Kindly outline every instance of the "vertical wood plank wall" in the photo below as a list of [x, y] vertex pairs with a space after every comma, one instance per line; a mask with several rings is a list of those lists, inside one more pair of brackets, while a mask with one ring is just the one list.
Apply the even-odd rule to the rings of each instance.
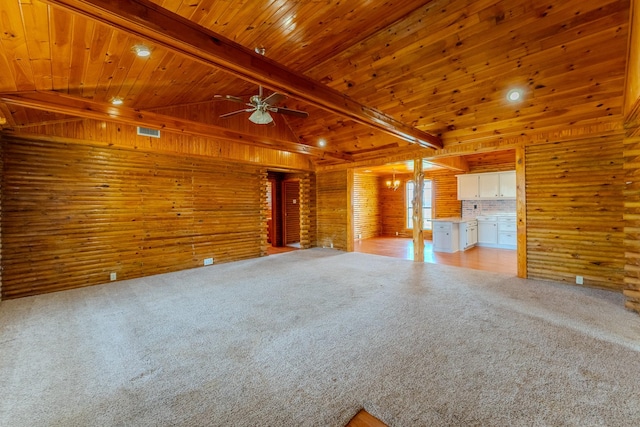
[[527, 166], [526, 179], [527, 257], [527, 277], [556, 280], [574, 284], [577, 275], [583, 276], [585, 285], [618, 290], [622, 288], [624, 263], [623, 238], [623, 199], [624, 179], [622, 154], [623, 146], [621, 136], [527, 146], [525, 151]]
[[347, 170], [338, 170], [340, 171], [322, 172], [316, 173], [317, 203], [317, 246], [324, 247], [331, 247], [332, 243], [334, 249], [347, 250], [347, 226], [348, 204], [347, 189], [348, 185], [347, 178]]
[[354, 173], [354, 199], [353, 203], [354, 217], [354, 237], [364, 239], [381, 236], [382, 224], [380, 204], [380, 180], [376, 175]]
[[207, 158], [146, 153], [84, 145], [21, 141], [11, 142], [4, 140], [2, 150], [4, 164], [2, 228], [3, 232], [3, 299], [30, 295], [108, 282], [112, 271], [120, 280], [202, 266], [205, 258], [213, 257], [216, 263], [260, 256], [263, 227], [261, 216], [262, 174], [257, 166], [227, 162]]
[[[379, 182], [381, 205], [382, 229], [382, 236], [395, 236], [406, 237], [412, 237], [412, 230], [407, 228], [405, 190], [405, 182], [413, 179], [413, 174], [404, 174], [395, 176], [402, 182], [401, 187], [396, 191], [386, 188], [385, 181], [391, 180], [391, 176], [382, 177]], [[457, 173], [449, 170], [438, 170], [434, 171], [424, 170], [425, 179], [432, 180], [434, 197], [433, 204], [433, 214], [435, 218], [456, 217], [461, 215], [461, 203], [457, 198]], [[432, 230], [424, 230], [424, 238], [430, 240], [432, 237]]]
[[[28, 137], [32, 135], [43, 135], [47, 138], [64, 138], [72, 139], [79, 144], [88, 142], [97, 145], [134, 149], [142, 151], [155, 152], [161, 151], [165, 153], [204, 156], [232, 161], [247, 162], [257, 164], [263, 167], [273, 167], [312, 171], [314, 167], [308, 155], [287, 152], [266, 148], [202, 137], [198, 137], [161, 131], [161, 139], [137, 135], [137, 130], [135, 126], [130, 126], [96, 120], [85, 119], [23, 128], [15, 130], [16, 134]], [[279, 127], [265, 127], [274, 129]]]

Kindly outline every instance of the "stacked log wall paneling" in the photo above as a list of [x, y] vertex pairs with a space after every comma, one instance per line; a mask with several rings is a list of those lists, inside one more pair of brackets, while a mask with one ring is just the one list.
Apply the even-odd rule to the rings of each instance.
[[625, 222], [625, 236], [624, 240], [625, 250], [625, 285], [626, 307], [640, 313], [640, 30], [640, 0], [632, 0], [631, 5], [631, 35], [629, 41], [625, 95], [625, 124], [627, 132], [624, 144], [625, 192], [624, 216]]
[[266, 169], [260, 169], [260, 205], [261, 209], [260, 214], [261, 230], [260, 256], [267, 256], [267, 249], [269, 245], [268, 240], [268, 229], [267, 222], [270, 215], [269, 193], [270, 183], [268, 177], [268, 173]]
[[353, 203], [354, 225], [354, 233], [357, 238], [365, 239], [380, 236], [382, 228], [382, 222], [380, 208], [380, 180], [377, 176], [369, 174], [356, 174], [354, 176], [354, 199]]
[[201, 137], [165, 132], [161, 132], [161, 138], [154, 138], [137, 135], [137, 127], [88, 119], [22, 128], [14, 130], [16, 134], [28, 137], [35, 135], [42, 135], [48, 138], [72, 139], [77, 143], [103, 144], [107, 146], [125, 148], [156, 153], [161, 152], [177, 154], [204, 156], [233, 161], [248, 162], [262, 166], [269, 166], [309, 171], [314, 169], [310, 156], [303, 154], [286, 152], [268, 148], [260, 147]]
[[[412, 237], [412, 230], [407, 228], [405, 183], [413, 178], [412, 174], [397, 176], [401, 181], [401, 188], [395, 191], [387, 188], [385, 184], [391, 177], [383, 177], [380, 181], [382, 227], [382, 234], [386, 236], [396, 236], [396, 231], [399, 237]], [[433, 201], [432, 215], [436, 218], [461, 217], [461, 203], [457, 198], [457, 180], [456, 175], [460, 173], [448, 170], [438, 170], [434, 171], [424, 170], [424, 179], [432, 181]], [[424, 230], [424, 238], [430, 240], [432, 236], [432, 230]]]
[[624, 240], [625, 252], [625, 275], [624, 282], [625, 286], [624, 293], [627, 299], [626, 308], [640, 312], [640, 137], [625, 138], [624, 151], [625, 180], [626, 184], [624, 192], [625, 196], [625, 207], [624, 211], [625, 225], [625, 236]]
[[300, 175], [300, 245], [301, 249], [308, 249], [315, 245], [315, 185], [313, 185], [315, 181], [310, 173], [305, 173]]
[[527, 258], [527, 277], [562, 281], [574, 284], [577, 276], [583, 276], [585, 285], [622, 291], [624, 263], [623, 236], [623, 201], [624, 179], [622, 150], [623, 145], [621, 136], [606, 137], [528, 146], [525, 152], [527, 165], [526, 178]]
[[3, 188], [4, 214], [2, 218], [3, 239], [2, 264], [4, 275], [3, 297], [12, 298], [109, 282], [112, 271], [119, 280], [201, 266], [205, 258], [211, 257], [217, 263], [260, 256], [263, 227], [261, 213], [261, 175], [259, 167], [204, 158], [147, 153], [77, 144], [64, 144], [22, 140], [13, 142], [5, 138], [3, 145]]
[[425, 173], [425, 179], [429, 179], [433, 181], [433, 191], [434, 195], [433, 208], [433, 214], [435, 218], [461, 217], [461, 203], [457, 198], [457, 172], [447, 170], [435, 171], [431, 172], [427, 170]]
[[321, 247], [331, 247], [332, 243], [334, 249], [347, 250], [348, 198], [348, 191], [347, 170], [339, 170], [341, 171], [325, 172], [316, 174], [317, 216], [317, 245]]

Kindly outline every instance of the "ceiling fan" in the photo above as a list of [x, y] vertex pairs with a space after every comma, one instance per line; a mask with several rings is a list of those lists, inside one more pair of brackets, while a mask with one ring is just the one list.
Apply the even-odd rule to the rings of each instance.
[[215, 95], [215, 97], [222, 98], [231, 101], [244, 104], [250, 107], [220, 115], [219, 118], [225, 118], [244, 113], [252, 113], [248, 119], [255, 124], [268, 124], [273, 122], [273, 119], [269, 113], [275, 113], [304, 118], [308, 118], [308, 112], [275, 106], [287, 96], [283, 94], [275, 92], [263, 99], [263, 88], [259, 85], [259, 93], [250, 97], [249, 102], [245, 102], [242, 98], [230, 95]]

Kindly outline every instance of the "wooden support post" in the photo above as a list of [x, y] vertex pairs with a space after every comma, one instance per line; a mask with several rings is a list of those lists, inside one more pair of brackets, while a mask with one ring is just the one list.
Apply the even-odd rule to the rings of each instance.
[[414, 196], [412, 201], [413, 213], [412, 217], [413, 223], [413, 235], [414, 257], [414, 262], [424, 262], [424, 247], [423, 224], [423, 204], [424, 176], [422, 168], [422, 159], [414, 159]]
[[516, 200], [517, 222], [517, 276], [523, 278], [527, 278], [527, 241], [526, 194], [525, 165], [525, 148], [521, 145], [515, 150], [516, 158], [515, 164], [516, 166]]

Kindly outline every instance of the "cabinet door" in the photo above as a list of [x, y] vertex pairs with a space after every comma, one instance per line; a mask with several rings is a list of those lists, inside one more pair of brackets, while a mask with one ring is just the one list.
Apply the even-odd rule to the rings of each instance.
[[478, 244], [497, 244], [498, 237], [497, 228], [497, 222], [482, 222], [478, 221]]
[[497, 173], [486, 173], [479, 175], [479, 194], [480, 198], [484, 198], [493, 199], [499, 198], [500, 190], [499, 188], [500, 184], [500, 175]]
[[511, 199], [516, 198], [516, 174], [514, 170], [509, 172], [504, 172], [499, 174], [500, 178], [500, 184], [499, 182], [500, 190], [500, 198], [509, 198]]
[[477, 226], [476, 225], [472, 225], [467, 228], [467, 236], [468, 244], [469, 246], [477, 244], [478, 240], [477, 230]]
[[478, 190], [478, 175], [472, 174], [467, 175], [457, 175], [458, 191], [458, 200], [469, 200], [478, 199], [479, 195]]
[[433, 245], [434, 251], [450, 252], [452, 247], [451, 242], [450, 234], [448, 230], [438, 229], [434, 229], [433, 234]]

